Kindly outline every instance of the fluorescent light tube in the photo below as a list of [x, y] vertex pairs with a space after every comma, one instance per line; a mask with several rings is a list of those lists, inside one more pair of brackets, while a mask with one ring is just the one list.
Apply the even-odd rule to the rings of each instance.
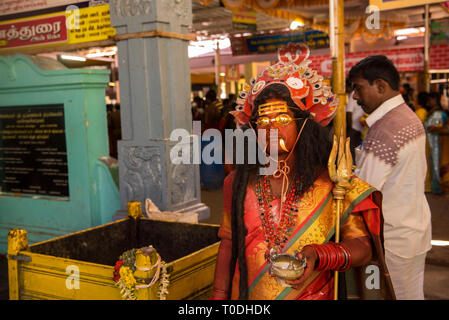
[[82, 61], [82, 62], [86, 61], [86, 58], [85, 57], [77, 56], [64, 55], [60, 55], [61, 59], [68, 60], [78, 61]]

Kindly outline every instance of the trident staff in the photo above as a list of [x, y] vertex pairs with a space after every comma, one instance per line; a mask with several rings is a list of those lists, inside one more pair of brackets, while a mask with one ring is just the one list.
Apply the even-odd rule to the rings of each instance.
[[[341, 128], [339, 138], [334, 134], [332, 151], [329, 158], [328, 165], [329, 174], [331, 179], [335, 184], [333, 191], [334, 200], [336, 204], [334, 208], [335, 212], [335, 243], [340, 242], [340, 221], [343, 207], [342, 203], [345, 196], [346, 190], [350, 185], [349, 181], [351, 174], [352, 162], [352, 158], [350, 150], [350, 138], [346, 138], [346, 142], [343, 133], [343, 128]], [[334, 276], [334, 300], [338, 300], [338, 271], [335, 271]]]

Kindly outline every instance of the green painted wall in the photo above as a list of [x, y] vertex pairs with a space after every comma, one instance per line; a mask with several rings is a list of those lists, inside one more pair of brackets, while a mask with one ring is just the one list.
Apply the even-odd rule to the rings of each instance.
[[22, 228], [28, 231], [29, 242], [33, 243], [112, 221], [111, 217], [120, 207], [119, 193], [106, 165], [99, 158], [109, 156], [105, 99], [105, 88], [109, 80], [109, 70], [79, 69], [66, 69], [57, 62], [46, 58], [37, 58], [32, 56], [16, 55], [14, 56], [0, 57], [0, 107], [31, 106], [57, 104], [64, 104], [65, 129], [68, 172], [69, 198], [25, 195], [13, 196], [9, 193], [0, 193], [0, 253], [6, 252], [7, 234], [11, 228]]

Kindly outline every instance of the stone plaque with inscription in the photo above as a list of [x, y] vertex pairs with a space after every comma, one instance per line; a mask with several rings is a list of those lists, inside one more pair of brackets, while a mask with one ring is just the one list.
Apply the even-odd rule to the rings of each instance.
[[0, 109], [0, 192], [5, 193], [32, 194], [39, 195], [69, 197], [67, 156], [63, 104], [58, 105], [25, 106], [15, 107], [4, 107]]
[[7, 233], [13, 228], [22, 228], [27, 230], [29, 243], [34, 243], [111, 222], [114, 214], [120, 207], [120, 198], [119, 191], [111, 173], [108, 144], [105, 90], [110, 78], [108, 70], [86, 69], [69, 69], [57, 61], [46, 57], [22, 55], [0, 56], [0, 254], [6, 253], [7, 247]]

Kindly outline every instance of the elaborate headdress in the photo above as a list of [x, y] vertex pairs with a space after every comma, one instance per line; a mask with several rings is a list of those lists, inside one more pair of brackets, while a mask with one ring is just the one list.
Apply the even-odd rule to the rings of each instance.
[[[323, 126], [325, 126], [331, 121], [335, 114], [337, 109], [337, 99], [328, 86], [324, 85], [322, 76], [318, 75], [316, 71], [308, 67], [311, 62], [308, 58], [310, 53], [309, 49], [305, 44], [299, 43], [290, 43], [278, 51], [278, 56], [279, 62], [266, 68], [256, 79], [252, 79], [250, 85], [246, 85], [243, 91], [239, 93], [236, 110], [231, 112], [234, 116], [239, 126], [248, 123], [254, 107], [254, 102], [258, 95], [267, 87], [275, 83], [281, 84], [288, 88], [291, 97], [294, 102], [300, 109], [309, 111], [312, 119]], [[259, 106], [260, 110], [263, 114], [263, 106]]]

